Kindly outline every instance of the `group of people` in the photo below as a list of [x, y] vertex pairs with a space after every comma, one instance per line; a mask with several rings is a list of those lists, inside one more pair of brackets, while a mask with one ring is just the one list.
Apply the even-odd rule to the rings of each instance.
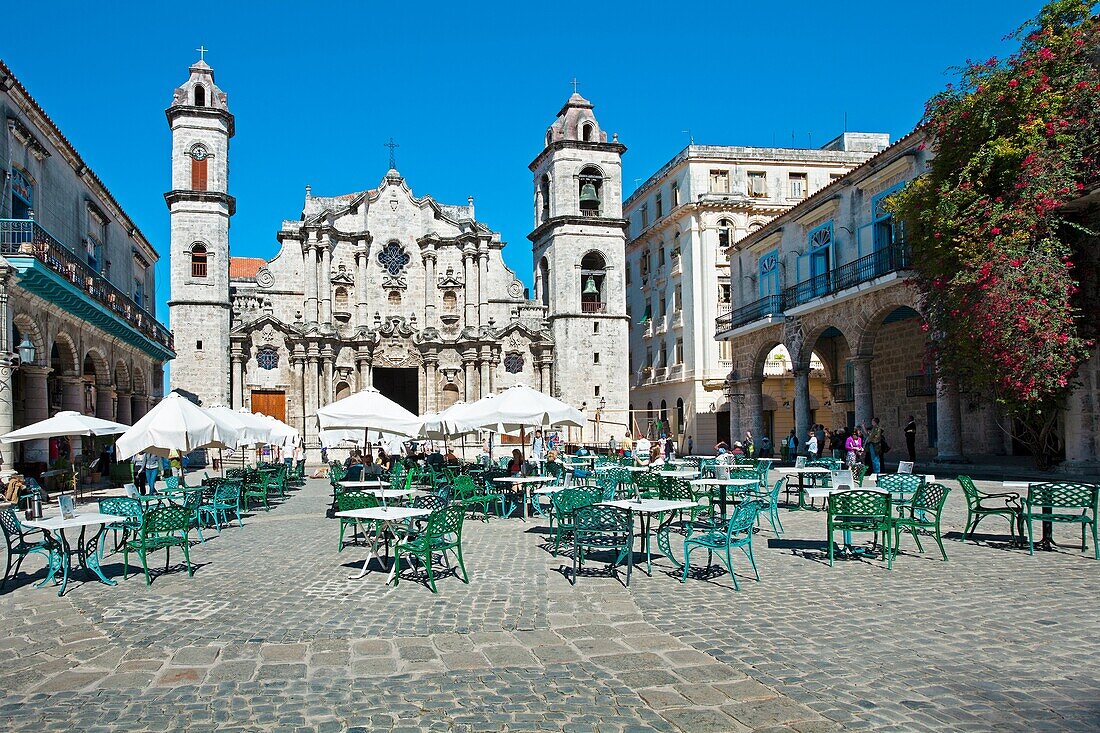
[[[797, 456], [806, 456], [812, 459], [822, 457], [827, 449], [833, 457], [844, 459], [848, 466], [863, 464], [876, 474], [881, 472], [885, 455], [891, 449], [879, 417], [873, 417], [869, 426], [857, 425], [853, 428], [841, 427], [829, 431], [821, 423], [811, 426], [804, 443], [800, 443], [796, 432], [793, 428], [781, 444], [782, 459], [792, 459]], [[915, 461], [916, 420], [910, 414], [903, 431], [906, 441], [908, 460]]]

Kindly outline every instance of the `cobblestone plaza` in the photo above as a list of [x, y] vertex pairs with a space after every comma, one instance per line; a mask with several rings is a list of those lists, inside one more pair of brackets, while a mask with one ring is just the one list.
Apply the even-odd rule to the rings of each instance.
[[[1100, 726], [1100, 619], [1095, 610], [1100, 581], [1091, 552], [1082, 554], [1070, 532], [1056, 530], [1057, 551], [1029, 556], [999, 535], [979, 535], [979, 542], [958, 542], [966, 507], [956, 488], [945, 515], [947, 563], [904, 538], [892, 572], [878, 559], [838, 561], [831, 569], [824, 558], [825, 514], [783, 511], [783, 538], [764, 528], [755, 537], [761, 582], [753, 582], [744, 558], [734, 558], [743, 586], [735, 593], [728, 575], [716, 572], [679, 583], [668, 560], [658, 558], [651, 578], [636, 567], [629, 589], [607, 574], [582, 575], [572, 587], [563, 569], [570, 559], [548, 553], [545, 519], [466, 521], [463, 548], [471, 583], [443, 576], [436, 596], [408, 573], [397, 588], [387, 587], [381, 571], [350, 581], [367, 551], [361, 544], [336, 553], [338, 526], [324, 515], [330, 496], [327, 482], [314, 479], [269, 512], [246, 516], [245, 524], [191, 545], [195, 576], [176, 565], [146, 586], [140, 574], [121, 582], [121, 555], [106, 555], [104, 564], [119, 586], [74, 582], [62, 599], [51, 589], [32, 586], [45, 572], [33, 563], [0, 598], [6, 629], [0, 637], [0, 717], [7, 731], [272, 730], [604, 731], [1095, 730]], [[995, 517], [982, 523], [982, 532], [1004, 532]]]

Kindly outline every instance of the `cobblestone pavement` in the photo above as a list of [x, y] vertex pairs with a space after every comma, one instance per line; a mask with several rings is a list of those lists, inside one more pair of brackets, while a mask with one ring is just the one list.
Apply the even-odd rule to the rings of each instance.
[[[177, 565], [147, 587], [139, 573], [115, 587], [76, 582], [64, 598], [22, 576], [0, 598], [6, 630], [0, 637], [0, 719], [8, 730], [142, 731], [207, 730], [671, 731], [1010, 730], [1100, 730], [1100, 564], [1080, 552], [1068, 530], [1055, 533], [1066, 546], [1030, 557], [997, 535], [957, 541], [966, 510], [958, 491], [949, 499], [945, 564], [926, 540], [924, 555], [906, 538], [891, 573], [878, 558], [824, 562], [824, 515], [816, 512], [783, 512], [783, 538], [766, 528], [755, 537], [761, 582], [753, 581], [744, 557], [735, 558], [743, 590], [734, 592], [728, 573], [696, 573], [682, 586], [662, 558], [650, 578], [636, 568], [629, 590], [607, 574], [584, 575], [571, 587], [561, 568], [570, 560], [546, 552], [545, 520], [467, 521], [463, 545], [472, 583], [444, 576], [435, 596], [410, 572], [397, 588], [386, 588], [381, 572], [351, 581], [366, 551], [361, 545], [336, 552], [337, 526], [324, 517], [328, 483], [314, 479], [280, 505], [193, 546], [194, 578]], [[105, 557], [108, 574], [121, 573], [121, 555]], [[982, 531], [1004, 532], [992, 517]], [[30, 559], [36, 580], [45, 575]]]

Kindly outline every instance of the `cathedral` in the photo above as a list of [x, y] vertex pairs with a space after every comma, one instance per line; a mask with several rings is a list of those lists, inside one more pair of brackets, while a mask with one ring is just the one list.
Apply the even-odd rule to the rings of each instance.
[[552, 394], [584, 411], [590, 423], [579, 437], [593, 443], [625, 430], [628, 398], [627, 329], [624, 271], [626, 222], [622, 216], [621, 157], [626, 148], [600, 129], [590, 102], [574, 92], [544, 136], [544, 148], [532, 162], [535, 228], [532, 232], [535, 298], [504, 263], [501, 236], [476, 218], [473, 199], [454, 206], [416, 193], [393, 164], [374, 188], [332, 196], [315, 196], [307, 185], [301, 213], [277, 227], [278, 253], [271, 259], [231, 256], [229, 236], [237, 201], [229, 194], [229, 141], [236, 132], [226, 93], [215, 85], [213, 69], [201, 59], [190, 67], [188, 80], [176, 89], [167, 116], [172, 133], [172, 187], [165, 195], [171, 218], [171, 294], [168, 306], [178, 355], [171, 365], [170, 387], [194, 396], [203, 405], [224, 404], [273, 415], [303, 430], [307, 449], [319, 448], [315, 409], [371, 385], [416, 414], [435, 411], [521, 384]]

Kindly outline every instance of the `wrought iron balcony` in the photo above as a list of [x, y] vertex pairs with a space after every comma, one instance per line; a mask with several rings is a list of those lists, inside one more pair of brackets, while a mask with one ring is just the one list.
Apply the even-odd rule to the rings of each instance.
[[770, 295], [738, 308], [716, 318], [716, 328], [719, 333], [737, 328], [743, 325], [774, 315], [781, 315], [783, 312], [782, 295]]
[[606, 304], [601, 301], [582, 301], [582, 313], [602, 313], [606, 312]]
[[850, 403], [854, 402], [854, 386], [852, 382], [833, 383], [831, 390], [833, 395], [833, 401], [836, 403]]
[[32, 258], [100, 305], [117, 318], [142, 335], [170, 351], [174, 351], [173, 335], [153, 315], [140, 306], [129, 296], [93, 269], [72, 250], [61, 243], [33, 220], [0, 220], [0, 254], [10, 259]]
[[921, 373], [906, 376], [906, 391], [907, 397], [924, 397], [936, 395], [936, 379], [934, 375], [929, 373]]
[[848, 289], [873, 280], [890, 273], [910, 268], [909, 248], [903, 242], [877, 251], [801, 282], [784, 290], [783, 295], [784, 310], [788, 310], [818, 298]]

